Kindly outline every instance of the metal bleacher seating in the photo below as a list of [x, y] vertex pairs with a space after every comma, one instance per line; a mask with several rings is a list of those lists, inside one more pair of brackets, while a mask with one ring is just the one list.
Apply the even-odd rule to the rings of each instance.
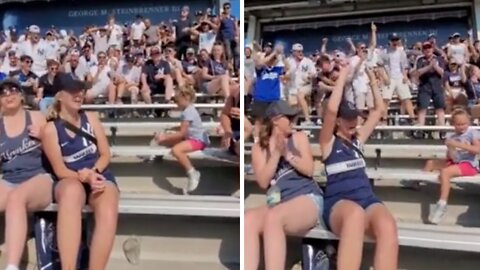
[[[239, 188], [237, 159], [226, 153], [219, 145], [219, 135], [216, 129], [219, 125], [218, 118], [214, 115], [204, 123], [211, 137], [212, 145], [203, 151], [193, 152], [190, 157], [195, 166], [202, 174], [200, 185], [196, 191], [189, 195], [183, 195], [182, 189], [186, 184], [187, 178], [183, 170], [170, 154], [170, 149], [148, 146], [154, 131], [167, 131], [180, 125], [179, 119], [148, 118], [144, 119], [101, 119], [111, 143], [112, 159], [110, 167], [117, 178], [120, 190], [119, 217], [119, 225], [108, 269], [221, 269], [225, 268], [238, 269], [240, 261], [239, 224], [240, 212], [240, 200], [233, 195]], [[104, 111], [109, 110], [156, 109], [175, 109], [175, 104], [129, 104], [113, 105], [95, 104], [82, 106], [86, 110]], [[141, 253], [136, 266], [128, 262], [123, 251], [125, 241], [132, 238], [139, 241]], [[223, 103], [199, 103], [196, 107], [206, 109], [222, 109]], [[35, 264], [35, 252], [29, 252], [26, 260], [31, 266]], [[147, 163], [142, 157], [151, 155], [164, 157]], [[45, 211], [56, 211], [56, 204], [51, 204]], [[89, 207], [84, 207], [84, 213], [90, 213]], [[29, 241], [28, 247], [32, 250], [33, 244]]]
[[[367, 174], [372, 181], [376, 193], [390, 210], [397, 221], [399, 240], [400, 246], [431, 249], [444, 251], [480, 252], [480, 218], [474, 209], [478, 209], [478, 195], [480, 191], [480, 175], [469, 177], [459, 177], [452, 179], [452, 190], [447, 215], [441, 225], [434, 225], [428, 224], [428, 216], [438, 198], [438, 172], [427, 172], [422, 170], [427, 159], [445, 159], [446, 151], [443, 140], [427, 139], [415, 140], [405, 134], [411, 131], [440, 132], [450, 132], [454, 128], [450, 126], [378, 126], [371, 138], [364, 146], [364, 152], [367, 163]], [[296, 126], [295, 129], [310, 133], [312, 151], [315, 159], [315, 178], [322, 185], [326, 182], [317, 135], [321, 126]], [[254, 207], [265, 203], [264, 192], [259, 191], [255, 184], [249, 182], [254, 180], [253, 171], [246, 171], [245, 209]], [[334, 240], [338, 238], [321, 225], [299, 237], [311, 239]], [[250, 163], [251, 143], [247, 143], [245, 153], [245, 164]], [[373, 135], [379, 132], [390, 135], [395, 134], [400, 135], [378, 139]], [[300, 247], [296, 246], [293, 253], [297, 254]], [[419, 184], [417, 188], [412, 188], [411, 183]], [[480, 127], [474, 126], [477, 131]], [[365, 241], [372, 242], [371, 238]], [[298, 257], [292, 260], [299, 261]], [[288, 250], [293, 250], [291, 245]]]

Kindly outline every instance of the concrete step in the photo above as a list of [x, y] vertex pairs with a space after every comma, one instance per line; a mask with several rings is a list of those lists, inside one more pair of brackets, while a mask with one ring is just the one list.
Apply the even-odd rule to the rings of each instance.
[[[117, 233], [108, 269], [185, 269], [192, 266], [199, 265], [189, 269], [239, 269], [240, 257], [240, 225], [238, 220], [218, 218], [184, 217], [141, 215], [120, 215], [118, 225]], [[138, 265], [133, 265], [128, 262], [124, 253], [123, 244], [128, 239], [137, 239], [140, 244], [140, 257]], [[27, 248], [24, 254], [24, 263], [32, 270], [36, 264], [35, 245], [33, 238], [27, 242]], [[0, 257], [0, 267], [5, 265], [5, 252]], [[3, 217], [0, 228], [3, 232]]]

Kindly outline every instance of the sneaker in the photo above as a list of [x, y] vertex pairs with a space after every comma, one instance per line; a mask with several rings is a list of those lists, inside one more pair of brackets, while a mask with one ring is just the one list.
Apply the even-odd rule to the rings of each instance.
[[188, 181], [186, 189], [184, 190], [184, 194], [188, 194], [188, 193], [192, 192], [198, 187], [200, 179], [200, 172], [199, 172], [196, 170], [192, 171], [194, 172], [189, 173], [188, 177]]
[[441, 222], [447, 211], [447, 205], [442, 205], [438, 203], [437, 203], [433, 211], [430, 215], [429, 218], [430, 223], [434, 224], [438, 224]]

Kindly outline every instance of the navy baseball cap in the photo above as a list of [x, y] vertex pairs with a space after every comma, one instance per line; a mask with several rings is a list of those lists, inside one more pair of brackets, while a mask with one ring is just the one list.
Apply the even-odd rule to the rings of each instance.
[[287, 102], [283, 100], [279, 100], [272, 103], [267, 107], [266, 112], [266, 118], [271, 119], [280, 116], [285, 116], [289, 118], [296, 116], [298, 114], [298, 110], [295, 109], [290, 106]]
[[346, 100], [342, 100], [342, 102], [340, 103], [337, 117], [340, 118], [348, 120], [352, 120], [357, 119], [360, 114], [360, 113], [357, 109], [354, 104]]
[[81, 81], [74, 79], [71, 75], [64, 73], [59, 73], [55, 76], [53, 84], [54, 88], [58, 90], [59, 91], [65, 91], [71, 93], [75, 93], [86, 90], [85, 84]]

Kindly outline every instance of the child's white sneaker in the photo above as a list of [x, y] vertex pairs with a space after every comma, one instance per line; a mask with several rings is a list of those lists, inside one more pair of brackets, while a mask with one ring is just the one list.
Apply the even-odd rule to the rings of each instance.
[[201, 176], [200, 172], [194, 169], [192, 171], [188, 172], [187, 171], [188, 177], [188, 179], [187, 186], [184, 191], [185, 194], [187, 194], [194, 191], [198, 186], [200, 181], [200, 176]]

